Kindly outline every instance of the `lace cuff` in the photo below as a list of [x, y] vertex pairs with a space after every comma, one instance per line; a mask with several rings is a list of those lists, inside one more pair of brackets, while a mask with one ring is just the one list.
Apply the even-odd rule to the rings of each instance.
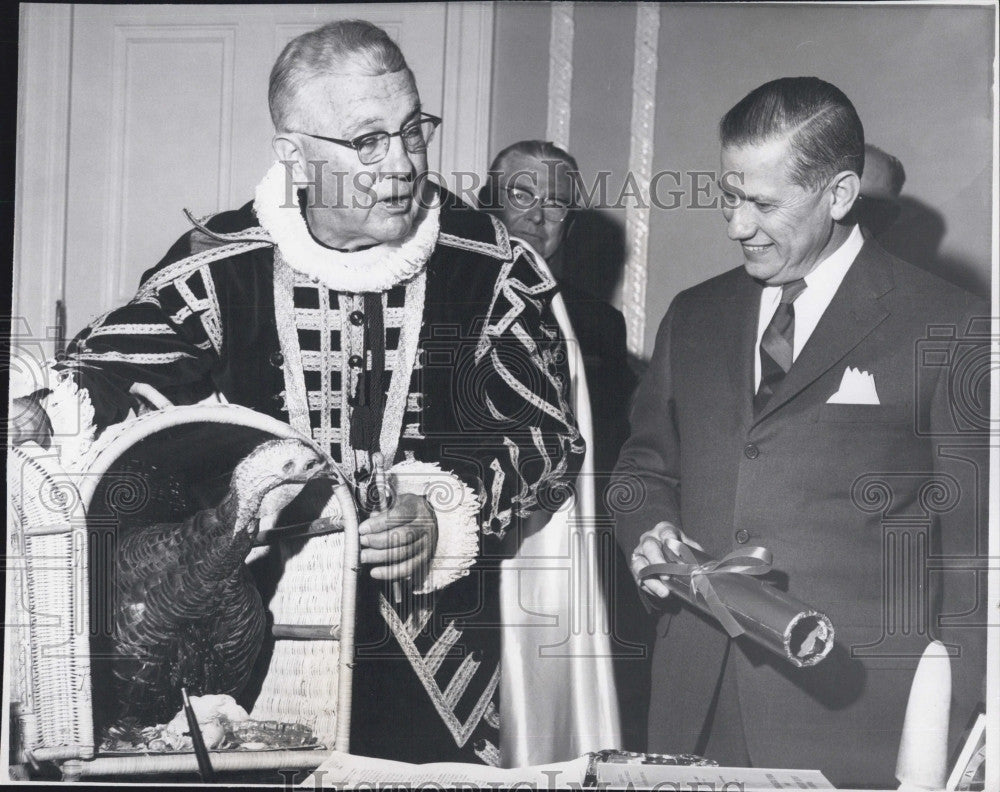
[[425, 497], [434, 512], [438, 528], [438, 542], [427, 574], [415, 593], [426, 594], [444, 587], [468, 574], [478, 555], [479, 537], [478, 515], [480, 503], [475, 491], [453, 473], [443, 470], [438, 464], [416, 461], [404, 461], [393, 466], [386, 474], [391, 488], [397, 495], [409, 493]]

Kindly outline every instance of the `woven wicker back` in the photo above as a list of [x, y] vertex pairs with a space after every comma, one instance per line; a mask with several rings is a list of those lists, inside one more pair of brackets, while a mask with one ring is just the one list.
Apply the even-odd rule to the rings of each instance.
[[[87, 759], [94, 755], [94, 735], [92, 715], [87, 576], [87, 533], [83, 506], [73, 479], [60, 469], [56, 454], [33, 447], [9, 449], [7, 472], [8, 504], [8, 570], [6, 650], [11, 658], [8, 680], [21, 746], [38, 760]], [[12, 757], [12, 761], [23, 761], [23, 757]]]

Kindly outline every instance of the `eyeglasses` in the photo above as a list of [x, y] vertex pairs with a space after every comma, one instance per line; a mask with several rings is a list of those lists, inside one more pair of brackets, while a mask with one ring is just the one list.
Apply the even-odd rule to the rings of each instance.
[[543, 218], [548, 221], [562, 223], [567, 217], [572, 207], [553, 198], [542, 200], [528, 190], [517, 187], [507, 187], [505, 190], [509, 200], [509, 206], [519, 212], [525, 213], [539, 206], [541, 207]]
[[443, 121], [439, 117], [426, 113], [422, 113], [420, 118], [403, 126], [399, 131], [392, 133], [382, 131], [365, 134], [350, 140], [322, 136], [303, 132], [298, 133], [317, 139], [355, 149], [362, 164], [369, 165], [377, 163], [384, 159], [388, 152], [391, 138], [400, 137], [404, 147], [409, 153], [417, 153], [425, 151], [437, 127]]

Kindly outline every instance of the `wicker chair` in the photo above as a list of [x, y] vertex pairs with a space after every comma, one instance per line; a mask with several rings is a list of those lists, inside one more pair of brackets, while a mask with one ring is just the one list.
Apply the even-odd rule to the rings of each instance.
[[[139, 525], [180, 521], [201, 508], [217, 503], [237, 462], [264, 439], [296, 436], [288, 425], [245, 408], [229, 405], [199, 405], [159, 410], [107, 429], [69, 470], [58, 454], [30, 445], [9, 449], [8, 472], [7, 688], [10, 692], [12, 729], [18, 740], [11, 753], [11, 764], [55, 762], [67, 781], [86, 776], [197, 772], [194, 753], [102, 755], [95, 743], [95, 726], [99, 726], [101, 661], [111, 633], [107, 594], [114, 533]], [[349, 744], [356, 577], [359, 553], [357, 513], [348, 487], [341, 482], [329, 490], [305, 493], [286, 510], [328, 519], [262, 533], [260, 554], [270, 555], [281, 572], [272, 579], [269, 608], [274, 618], [269, 659], [262, 650], [264, 677], [250, 716], [255, 719], [309, 724], [321, 745], [346, 752]], [[211, 759], [214, 770], [313, 769], [327, 756], [324, 750], [212, 751]]]

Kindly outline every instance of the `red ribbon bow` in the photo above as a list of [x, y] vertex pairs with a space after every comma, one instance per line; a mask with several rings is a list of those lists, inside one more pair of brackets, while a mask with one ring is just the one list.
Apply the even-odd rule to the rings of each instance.
[[671, 537], [667, 537], [662, 543], [667, 562], [647, 566], [640, 574], [641, 579], [663, 575], [668, 575], [689, 578], [692, 596], [702, 598], [711, 613], [723, 627], [732, 639], [744, 633], [728, 606], [721, 601], [710, 580], [711, 576], [722, 574], [744, 574], [757, 576], [766, 574], [772, 567], [772, 554], [768, 549], [757, 546], [749, 546], [728, 554], [721, 559], [700, 563], [689, 546]]

